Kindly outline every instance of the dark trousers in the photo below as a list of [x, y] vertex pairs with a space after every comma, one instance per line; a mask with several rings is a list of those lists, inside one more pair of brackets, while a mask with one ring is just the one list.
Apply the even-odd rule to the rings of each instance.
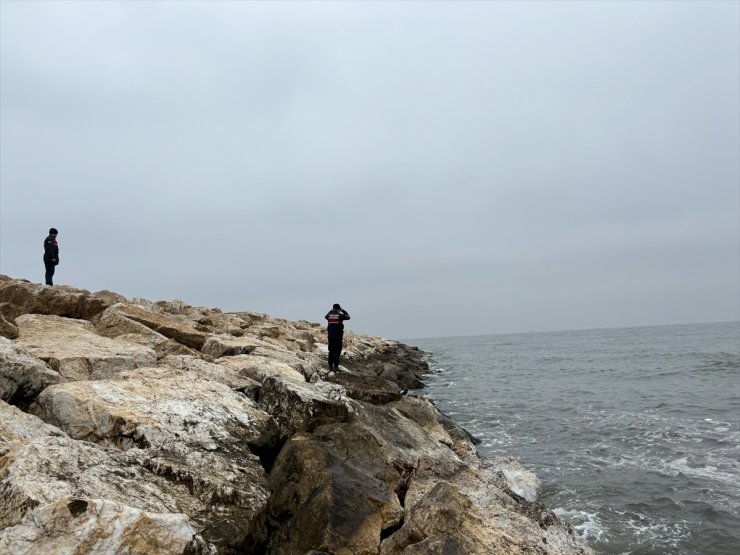
[[328, 336], [328, 347], [329, 353], [328, 360], [330, 368], [338, 368], [340, 355], [342, 350], [343, 338], [343, 334], [333, 334]]
[[55, 270], [55, 264], [44, 262], [45, 267], [46, 271], [45, 276], [45, 283], [48, 285], [53, 285], [53, 281], [52, 280]]

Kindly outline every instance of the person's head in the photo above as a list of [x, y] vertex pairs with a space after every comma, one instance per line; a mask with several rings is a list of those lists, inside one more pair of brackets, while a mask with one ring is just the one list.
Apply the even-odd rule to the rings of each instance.
[[341, 307], [339, 303], [334, 303], [332, 308], [335, 310], [340, 310], [341, 308]]
[[58, 230], [57, 229], [52, 227], [49, 231], [49, 234], [52, 235], [56, 236], [58, 234]]

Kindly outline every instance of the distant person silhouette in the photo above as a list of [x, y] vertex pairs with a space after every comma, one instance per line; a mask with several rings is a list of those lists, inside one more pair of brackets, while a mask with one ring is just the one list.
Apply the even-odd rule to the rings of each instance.
[[48, 237], [44, 241], [44, 254], [43, 259], [45, 267], [45, 283], [48, 285], [53, 285], [53, 281], [52, 279], [55, 272], [55, 268], [59, 263], [59, 250], [57, 240], [58, 230], [54, 228], [50, 228]]
[[339, 370], [339, 360], [343, 345], [343, 335], [344, 327], [343, 322], [350, 319], [350, 315], [338, 304], [334, 304], [331, 310], [326, 314], [325, 318], [328, 322], [327, 328], [328, 340], [328, 346], [329, 354], [328, 356], [329, 370]]

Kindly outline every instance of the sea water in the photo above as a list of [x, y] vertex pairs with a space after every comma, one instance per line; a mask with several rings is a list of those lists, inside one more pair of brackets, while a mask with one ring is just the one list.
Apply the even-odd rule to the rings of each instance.
[[597, 552], [620, 554], [740, 554], [740, 322], [726, 323], [410, 340], [406, 341], [432, 354], [433, 362], [422, 393], [430, 396], [441, 409], [483, 442], [477, 447], [481, 456], [511, 454], [540, 477], [542, 486], [540, 501], [573, 526]]

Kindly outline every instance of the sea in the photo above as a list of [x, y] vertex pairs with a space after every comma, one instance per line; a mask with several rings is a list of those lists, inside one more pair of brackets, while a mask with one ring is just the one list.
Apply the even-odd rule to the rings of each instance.
[[438, 407], [481, 441], [477, 448], [480, 456], [512, 455], [541, 479], [540, 501], [576, 529], [599, 554], [673, 554], [740, 555], [740, 322], [406, 340], [431, 354], [430, 372], [424, 379], [427, 387], [419, 392], [432, 398]]

